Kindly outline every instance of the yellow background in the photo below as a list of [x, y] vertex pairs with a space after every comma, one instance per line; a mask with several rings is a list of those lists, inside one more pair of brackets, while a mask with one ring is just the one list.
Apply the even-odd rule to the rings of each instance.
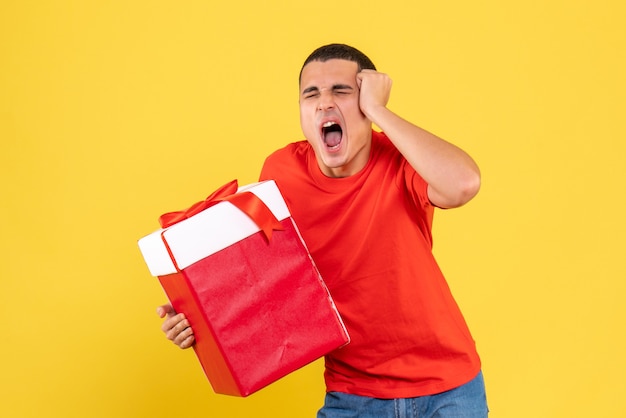
[[245, 400], [213, 394], [192, 351], [182, 352], [165, 340], [154, 308], [166, 299], [156, 280], [149, 275], [135, 241], [156, 228], [159, 214], [186, 207], [234, 177], [243, 183], [255, 181], [265, 154], [300, 137], [297, 103], [297, 73], [304, 58], [313, 48], [328, 42], [347, 42], [363, 50], [395, 80], [390, 107], [405, 117], [463, 147], [475, 157], [483, 171], [483, 189], [466, 208], [436, 214], [435, 251], [469, 323], [483, 360], [492, 417], [621, 417], [626, 415], [625, 269], [624, 265], [626, 150], [626, 8], [621, 1], [349, 1], [66, 1], [3, 1], [0, 6], [1, 274], [0, 285], [0, 417], [313, 417], [322, 400], [321, 362], [312, 364]]

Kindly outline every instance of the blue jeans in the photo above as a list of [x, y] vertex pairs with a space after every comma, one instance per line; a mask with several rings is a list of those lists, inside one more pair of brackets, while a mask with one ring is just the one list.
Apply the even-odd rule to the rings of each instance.
[[326, 393], [325, 403], [318, 413], [317, 418], [468, 418], [486, 418], [488, 414], [483, 376], [481, 371], [473, 380], [459, 387], [439, 394], [403, 399], [380, 399], [335, 392]]

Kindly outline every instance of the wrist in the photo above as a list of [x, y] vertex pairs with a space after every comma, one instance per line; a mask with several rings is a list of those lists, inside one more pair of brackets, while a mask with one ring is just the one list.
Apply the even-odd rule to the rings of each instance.
[[385, 105], [381, 104], [376, 104], [378, 105], [373, 105], [361, 108], [362, 113], [372, 122], [378, 126], [384, 128], [381, 126], [391, 113], [391, 112]]

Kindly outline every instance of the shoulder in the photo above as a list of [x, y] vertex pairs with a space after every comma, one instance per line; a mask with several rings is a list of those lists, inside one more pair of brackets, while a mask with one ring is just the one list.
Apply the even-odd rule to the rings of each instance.
[[382, 154], [391, 157], [401, 157], [401, 154], [384, 132], [373, 131], [372, 132], [372, 150], [374, 155], [378, 154]]
[[287, 145], [271, 153], [265, 160], [261, 174], [261, 180], [272, 179], [279, 177], [295, 170], [301, 171], [306, 165], [307, 154], [310, 152], [310, 146], [307, 141], [298, 141]]
[[398, 173], [403, 170], [406, 160], [384, 132], [373, 131], [372, 130], [372, 136], [370, 162], [375, 168], [385, 170], [389, 168]]
[[418, 207], [429, 208], [431, 204], [428, 198], [428, 185], [425, 181], [408, 162], [387, 136], [382, 132], [378, 132], [374, 131], [372, 137], [372, 153], [376, 166], [382, 166], [387, 165], [391, 172], [395, 173], [395, 179], [396, 187], [406, 193]]
[[293, 158], [300, 155], [305, 155], [308, 150], [310, 146], [307, 141], [303, 140], [288, 144], [285, 146], [276, 150], [267, 157], [267, 159], [284, 159]]

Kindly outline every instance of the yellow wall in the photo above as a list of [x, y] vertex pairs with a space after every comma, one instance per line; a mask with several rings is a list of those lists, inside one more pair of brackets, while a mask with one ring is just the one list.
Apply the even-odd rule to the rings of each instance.
[[626, 8], [621, 1], [353, 1], [82, 1], [12, 1], [0, 3], [0, 197], [2, 273], [0, 280], [0, 417], [313, 417], [322, 399], [321, 363], [315, 363], [245, 400], [213, 394], [191, 350], [183, 353], [164, 340], [154, 309], [166, 299], [156, 280], [149, 276], [135, 241], [156, 228], [159, 214], [187, 206], [234, 177], [245, 183], [254, 181], [265, 154], [300, 137], [297, 109], [297, 73], [303, 59], [315, 46], [334, 41], [350, 43], [364, 50], [395, 81], [390, 106], [408, 118], [467, 149], [481, 165], [484, 178], [482, 193], [465, 208], [436, 215], [436, 252], [476, 338], [483, 359], [492, 417], [618, 417], [626, 415], [625, 251], [626, 109]]

